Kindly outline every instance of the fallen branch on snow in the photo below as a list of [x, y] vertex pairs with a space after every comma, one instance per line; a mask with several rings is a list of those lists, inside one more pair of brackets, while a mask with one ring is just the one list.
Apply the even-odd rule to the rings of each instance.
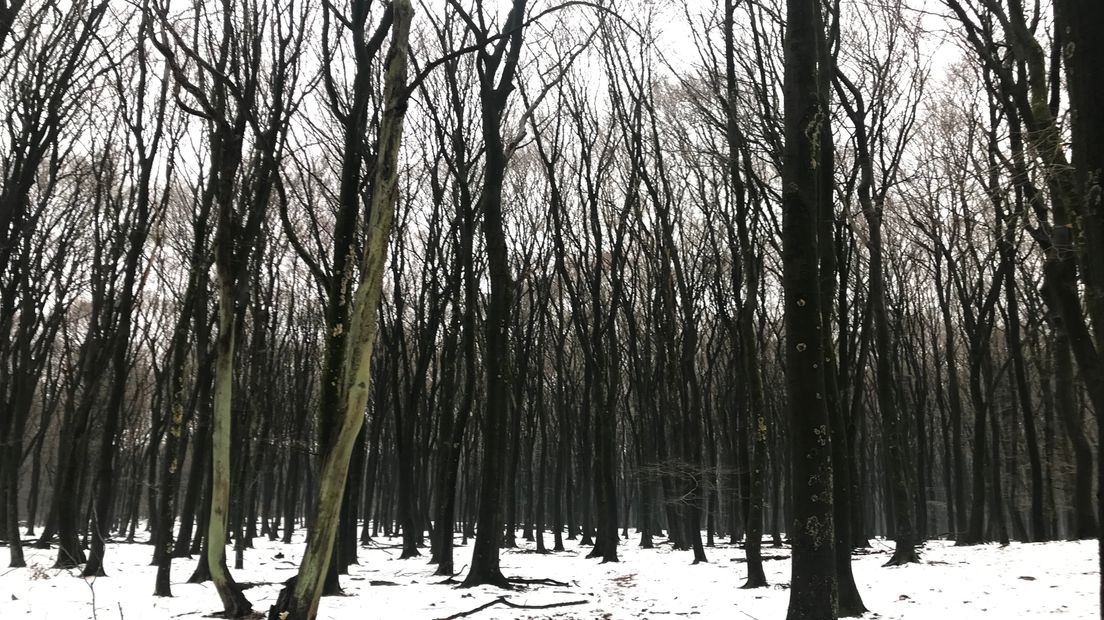
[[469, 616], [496, 605], [501, 604], [511, 608], [520, 609], [548, 609], [552, 608], [583, 605], [590, 602], [587, 600], [581, 600], [547, 604], [534, 605], [530, 605], [511, 602], [504, 595], [490, 602], [470, 610], [439, 619], [440, 620], [454, 620]]
[[[760, 557], [762, 561], [766, 561], [787, 560], [791, 559], [790, 556], [782, 555], [764, 555]], [[744, 557], [731, 558], [731, 562], [742, 563], [747, 563], [747, 559], [748, 558]]]
[[507, 579], [507, 581], [512, 584], [541, 585], [547, 585], [565, 587], [571, 587], [570, 583], [562, 582], [547, 578], [535, 579], [529, 579], [517, 577], [512, 577]]

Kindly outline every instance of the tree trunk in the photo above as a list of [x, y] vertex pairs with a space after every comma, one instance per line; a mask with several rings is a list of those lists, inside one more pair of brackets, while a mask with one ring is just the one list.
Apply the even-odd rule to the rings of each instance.
[[322, 463], [317, 501], [317, 517], [308, 535], [307, 547], [285, 611], [274, 607], [270, 615], [288, 611], [283, 620], [312, 620], [317, 614], [319, 600], [331, 557], [353, 446], [358, 436], [368, 399], [371, 364], [377, 329], [376, 315], [382, 290], [382, 281], [390, 231], [397, 196], [398, 164], [407, 99], [405, 92], [408, 57], [408, 39], [413, 10], [409, 0], [396, 0], [392, 6], [392, 39], [385, 66], [383, 119], [379, 130], [378, 153], [360, 283], [353, 298], [341, 386], [344, 394], [339, 424], [331, 446]]
[[818, 190], [819, 137], [829, 119], [818, 94], [818, 49], [825, 32], [817, 30], [819, 5], [811, 0], [787, 0], [787, 27], [784, 45], [784, 104], [785, 146], [782, 174], [783, 200], [783, 271], [786, 385], [788, 400], [794, 516], [789, 536], [793, 546], [791, 591], [787, 616], [789, 620], [834, 619], [837, 615], [837, 587], [833, 517], [833, 487], [829, 419], [825, 401], [824, 348], [822, 334], [818, 266], [818, 243], [831, 243], [831, 239], [818, 239], [817, 224], [821, 195]]

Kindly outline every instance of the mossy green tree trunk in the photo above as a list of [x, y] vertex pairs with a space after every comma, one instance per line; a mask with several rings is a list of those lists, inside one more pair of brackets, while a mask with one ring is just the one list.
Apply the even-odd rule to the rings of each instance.
[[[210, 498], [205, 553], [206, 567], [222, 601], [225, 617], [242, 617], [253, 610], [226, 566], [226, 545], [231, 489], [231, 436], [236, 332], [249, 299], [249, 267], [255, 254], [288, 125], [288, 92], [294, 89], [295, 64], [300, 48], [284, 45], [295, 37], [283, 29], [296, 27], [279, 19], [271, 32], [262, 22], [269, 9], [279, 9], [278, 3], [242, 6], [223, 0], [212, 11], [212, 21], [193, 37], [184, 37], [175, 29], [176, 21], [164, 2], [147, 7], [149, 19], [156, 18], [161, 28], [148, 39], [163, 56], [172, 79], [194, 104], [188, 110], [205, 120], [208, 134], [209, 170], [201, 198], [201, 209], [214, 214], [214, 257], [218, 306], [212, 405]], [[251, 127], [254, 131], [251, 163], [243, 169], [243, 149]], [[265, 43], [273, 44], [272, 58], [266, 59]], [[261, 88], [262, 73], [272, 80]], [[197, 3], [191, 7], [196, 11], [208, 8]], [[160, 516], [172, 520], [172, 513]]]
[[316, 517], [308, 536], [305, 554], [285, 608], [279, 602], [271, 613], [284, 620], [308, 620], [316, 616], [324, 582], [329, 568], [352, 452], [362, 424], [370, 393], [371, 359], [378, 328], [376, 315], [381, 294], [385, 259], [397, 195], [398, 165], [408, 93], [406, 87], [409, 46], [408, 42], [413, 10], [410, 0], [397, 0], [393, 3], [392, 40], [386, 62], [382, 119], [378, 138], [377, 161], [370, 208], [366, 244], [361, 266], [361, 277], [353, 296], [342, 376], [338, 426], [320, 471]]
[[218, 296], [218, 335], [216, 341], [216, 353], [212, 434], [212, 492], [207, 534], [208, 540], [207, 561], [212, 580], [224, 606], [224, 614], [228, 617], [239, 617], [249, 614], [252, 610], [251, 604], [244, 596], [229, 572], [226, 562], [226, 544], [227, 522], [230, 497], [230, 472], [231, 468], [230, 445], [231, 409], [235, 336], [234, 299], [233, 284], [226, 269], [220, 264], [217, 268], [219, 273]]

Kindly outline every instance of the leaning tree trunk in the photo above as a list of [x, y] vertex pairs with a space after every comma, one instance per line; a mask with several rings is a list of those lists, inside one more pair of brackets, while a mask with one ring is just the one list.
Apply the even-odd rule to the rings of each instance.
[[392, 40], [386, 62], [382, 118], [378, 138], [378, 152], [365, 248], [361, 266], [361, 280], [355, 291], [349, 320], [347, 345], [342, 374], [341, 418], [329, 450], [320, 469], [316, 517], [307, 539], [307, 548], [288, 600], [286, 590], [269, 615], [284, 620], [312, 620], [317, 614], [319, 601], [330, 562], [353, 446], [359, 434], [370, 393], [371, 361], [377, 333], [376, 316], [382, 291], [384, 266], [397, 193], [398, 159], [402, 140], [407, 98], [405, 90], [409, 51], [408, 39], [413, 10], [409, 0], [397, 0], [393, 3]]

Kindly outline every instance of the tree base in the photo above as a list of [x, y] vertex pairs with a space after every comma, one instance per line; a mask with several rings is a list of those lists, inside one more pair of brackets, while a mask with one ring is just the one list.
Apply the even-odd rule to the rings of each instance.
[[198, 562], [195, 570], [186, 583], [194, 584], [205, 583], [211, 580], [211, 574], [205, 558], [201, 558], [201, 561]]
[[748, 564], [748, 574], [746, 582], [739, 588], [744, 589], [752, 589], [766, 587], [769, 585], [766, 579], [762, 564], [761, 556], [754, 562], [749, 559]]
[[339, 573], [331, 562], [330, 568], [327, 572], [323, 583], [323, 587], [321, 597], [341, 596], [345, 595], [340, 583]]
[[896, 550], [890, 560], [883, 565], [883, 567], [901, 566], [914, 563], [921, 563], [914, 546], [907, 544], [898, 543]]
[[469, 588], [484, 585], [489, 585], [503, 589], [510, 590], [514, 589], [510, 583], [498, 569], [493, 570], [479, 571], [471, 570], [459, 587], [462, 588]]
[[769, 585], [764, 576], [761, 575], [754, 577], [749, 576], [746, 582], [740, 586], [740, 589], [750, 589], [763, 588]]
[[84, 568], [81, 575], [83, 578], [102, 577], [108, 577], [101, 563], [94, 564], [90, 562]]
[[863, 616], [868, 611], [860, 601], [858, 604], [845, 604], [842, 597], [840, 597], [838, 608], [838, 618], [855, 618]]
[[276, 603], [270, 608], [266, 616], [266, 620], [281, 620], [289, 615], [291, 597], [298, 577], [293, 576], [284, 582], [284, 587], [279, 591]]
[[846, 579], [840, 579], [838, 583], [838, 615], [841, 618], [854, 617], [860, 617], [868, 611], [863, 602], [853, 578], [853, 574], [849, 574]]
[[227, 619], [241, 618], [253, 615], [252, 605], [239, 590], [237, 590], [230, 605], [221, 612], [211, 614], [212, 617], [229, 618]]
[[64, 557], [66, 558], [59, 557], [53, 566], [54, 569], [59, 569], [68, 570], [80, 567], [81, 562], [69, 557]]
[[617, 553], [617, 540], [615, 535], [612, 540], [608, 538], [606, 539], [598, 539], [590, 552], [586, 557], [588, 559], [601, 558], [603, 563], [619, 561]]

